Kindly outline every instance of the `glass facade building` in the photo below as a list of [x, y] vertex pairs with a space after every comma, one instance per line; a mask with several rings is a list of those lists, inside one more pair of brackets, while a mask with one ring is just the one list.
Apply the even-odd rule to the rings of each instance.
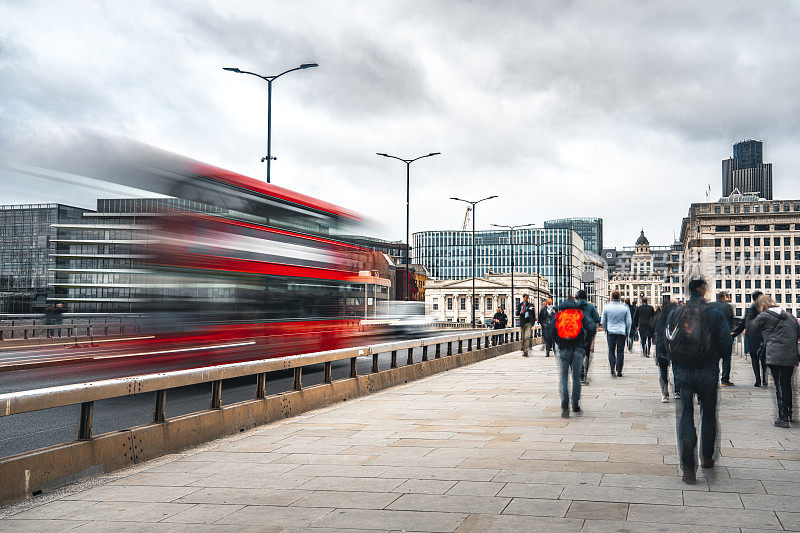
[[581, 218], [567, 218], [545, 221], [544, 228], [562, 228], [574, 230], [583, 239], [585, 251], [601, 255], [603, 248], [603, 218], [587, 217]]
[[[584, 249], [583, 240], [575, 231], [563, 228], [534, 228], [530, 229], [519, 229], [513, 232], [514, 254], [514, 272], [532, 274], [538, 272], [548, 280], [554, 299], [558, 302], [580, 289]], [[412, 263], [425, 265], [434, 280], [463, 279], [472, 277], [472, 233], [468, 231], [447, 231], [426, 231], [413, 234]], [[490, 273], [511, 272], [511, 232], [504, 230], [493, 230], [475, 232], [476, 258], [475, 268], [477, 278]]]
[[66, 249], [59, 239], [64, 233], [56, 224], [80, 220], [81, 215], [89, 210], [61, 204], [23, 204], [0, 206], [0, 313], [31, 313], [43, 311], [48, 299], [58, 300], [65, 292], [53, 286], [59, 275], [56, 267], [64, 266], [64, 260], [58, 254]]

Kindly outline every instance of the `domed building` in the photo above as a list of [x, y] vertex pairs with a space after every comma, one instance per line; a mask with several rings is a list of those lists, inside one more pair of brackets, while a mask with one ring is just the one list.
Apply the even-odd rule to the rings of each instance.
[[623, 300], [628, 299], [638, 304], [642, 304], [642, 299], [646, 298], [649, 304], [656, 304], [660, 302], [664, 283], [664, 271], [656, 268], [654, 256], [649, 242], [642, 229], [636, 241], [633, 253], [630, 259], [630, 266], [628, 270], [614, 273], [609, 282], [611, 290], [618, 290]]

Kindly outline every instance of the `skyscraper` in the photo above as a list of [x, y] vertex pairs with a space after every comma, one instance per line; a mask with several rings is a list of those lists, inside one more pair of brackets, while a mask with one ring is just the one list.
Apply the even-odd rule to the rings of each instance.
[[545, 221], [543, 226], [547, 229], [555, 228], [572, 229], [584, 240], [584, 249], [597, 255], [601, 255], [603, 250], [603, 222], [602, 218], [572, 217], [574, 218], [568, 218]]
[[772, 182], [772, 164], [763, 162], [763, 142], [754, 140], [747, 140], [736, 143], [733, 147], [733, 157], [722, 161], [722, 191], [723, 197], [727, 197], [737, 188], [741, 193], [756, 192], [760, 198], [773, 199]]

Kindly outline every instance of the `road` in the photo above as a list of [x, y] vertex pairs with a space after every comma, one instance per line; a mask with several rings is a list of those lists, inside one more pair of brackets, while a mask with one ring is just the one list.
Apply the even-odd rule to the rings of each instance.
[[[216, 356], [210, 355], [199, 358], [194, 354], [177, 354], [171, 357], [139, 360], [135, 358], [123, 359], [93, 360], [89, 362], [12, 371], [0, 372], [0, 394], [91, 381], [219, 364], [238, 360], [230, 353], [223, 351]], [[4, 417], [0, 417], [0, 457], [74, 440], [77, 435], [80, 405], [65, 407]], [[154, 403], [154, 392], [131, 397], [117, 398], [95, 402], [92, 432], [96, 435], [147, 423], [151, 420]], [[209, 408], [210, 398], [210, 383], [169, 390], [167, 395], [166, 416], [172, 417]], [[223, 381], [222, 404], [230, 404], [254, 398], [256, 389], [255, 375]], [[267, 394], [277, 394], [291, 389], [294, 375], [289, 371], [268, 374]], [[323, 365], [304, 368], [302, 385], [307, 386], [323, 383]], [[342, 361], [333, 364], [333, 379], [341, 379], [349, 376], [349, 361]], [[373, 344], [390, 340], [403, 340], [403, 337], [360, 337], [358, 345]], [[372, 356], [357, 359], [357, 369], [359, 373], [371, 372]], [[391, 356], [387, 353], [379, 356], [379, 368], [388, 368]], [[405, 353], [398, 353], [398, 364], [405, 364]], [[421, 359], [421, 348], [414, 352], [415, 361]], [[445, 335], [447, 331], [436, 331], [427, 335]]]

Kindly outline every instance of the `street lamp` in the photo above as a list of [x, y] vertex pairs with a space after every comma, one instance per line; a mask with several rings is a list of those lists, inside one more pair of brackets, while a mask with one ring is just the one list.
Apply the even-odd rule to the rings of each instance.
[[271, 155], [271, 105], [272, 83], [273, 81], [283, 75], [293, 71], [311, 68], [318, 67], [318, 63], [304, 63], [297, 67], [285, 71], [279, 74], [272, 76], [265, 76], [255, 73], [241, 70], [235, 67], [224, 67], [222, 70], [243, 74], [253, 75], [266, 81], [268, 85], [268, 127], [267, 150], [267, 155], [261, 158], [261, 162], [267, 161], [267, 183], [270, 183], [271, 178], [270, 174], [271, 166], [271, 160], [277, 159]]
[[[516, 323], [516, 309], [514, 295], [514, 244], [513, 233], [516, 229], [527, 228], [534, 226], [534, 224], [512, 225], [505, 225], [491, 224], [492, 226], [509, 230], [510, 254], [511, 278], [511, 305], [513, 314], [512, 317], [512, 327], [514, 327]], [[536, 298], [538, 299], [538, 285]], [[537, 271], [537, 277], [539, 274]]]
[[492, 195], [494, 196], [487, 197], [477, 201], [470, 201], [455, 197], [451, 197], [450, 199], [467, 203], [471, 205], [472, 209], [472, 246], [473, 250], [472, 259], [472, 300], [471, 304], [472, 310], [472, 328], [476, 328], [475, 309], [475, 298], [476, 256], [475, 225], [476, 213], [475, 208], [477, 204], [486, 200], [492, 199], [497, 197], [497, 195]]
[[404, 292], [404, 300], [408, 301], [410, 289], [409, 281], [410, 261], [409, 223], [410, 205], [410, 164], [415, 161], [423, 158], [441, 155], [440, 151], [427, 154], [411, 159], [405, 159], [384, 153], [376, 153], [380, 156], [396, 159], [405, 163], [407, 168], [406, 179], [407, 177], [406, 190], [407, 194], [406, 203], [406, 256], [405, 260], [406, 266], [406, 280]]

